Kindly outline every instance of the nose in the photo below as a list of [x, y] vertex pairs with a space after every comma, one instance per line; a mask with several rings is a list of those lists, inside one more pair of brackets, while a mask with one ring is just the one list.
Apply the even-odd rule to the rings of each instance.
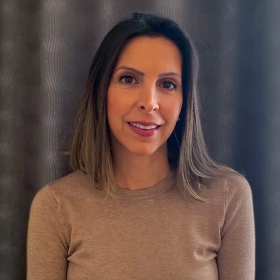
[[143, 91], [140, 91], [139, 95], [140, 95], [138, 103], [138, 107], [143, 111], [148, 114], [150, 114], [155, 111], [159, 109], [158, 98], [156, 90], [157, 89], [153, 86], [148, 88], [143, 89]]

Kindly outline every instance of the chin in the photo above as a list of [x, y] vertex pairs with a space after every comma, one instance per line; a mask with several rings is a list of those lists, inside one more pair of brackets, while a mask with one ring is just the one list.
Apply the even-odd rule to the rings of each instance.
[[136, 149], [135, 148], [133, 149], [128, 149], [129, 152], [135, 155], [142, 156], [150, 156], [152, 155], [157, 151], [154, 149], [140, 148], [140, 147]]
[[141, 145], [141, 144], [137, 146], [139, 147], [127, 147], [127, 150], [131, 153], [138, 156], [151, 156], [156, 154], [165, 153], [165, 145], [163, 145], [159, 147], [155, 147], [148, 145]]
[[130, 155], [141, 156], [152, 156], [158, 154], [166, 154], [167, 148], [167, 144], [166, 142], [162, 144], [158, 142], [154, 143], [148, 142], [142, 142], [136, 141], [138, 142], [131, 141], [127, 142], [125, 141], [121, 142], [119, 141], [115, 138], [114, 137], [112, 142], [113, 150], [118, 151], [119, 154], [123, 154], [123, 156], [130, 154]]

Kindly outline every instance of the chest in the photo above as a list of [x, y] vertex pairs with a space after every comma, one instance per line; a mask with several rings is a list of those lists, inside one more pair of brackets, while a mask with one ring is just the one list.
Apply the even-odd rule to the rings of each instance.
[[219, 223], [213, 221], [206, 210], [205, 215], [191, 207], [183, 207], [179, 205], [162, 205], [153, 201], [142, 203], [128, 203], [112, 206], [108, 205], [104, 208], [100, 205], [89, 211], [82, 212], [77, 211], [71, 221], [71, 231], [69, 243], [68, 270], [69, 279], [209, 279], [218, 279], [216, 261], [216, 257], [220, 244], [220, 228]]

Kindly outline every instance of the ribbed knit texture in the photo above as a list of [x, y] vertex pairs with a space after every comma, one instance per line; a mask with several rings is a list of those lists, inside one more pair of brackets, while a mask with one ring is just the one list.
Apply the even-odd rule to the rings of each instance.
[[183, 199], [177, 189], [173, 187], [174, 175], [172, 171], [163, 181], [145, 190], [133, 191], [118, 188], [115, 198], [107, 197], [103, 192], [94, 188], [89, 177], [77, 171], [45, 187], [36, 195], [31, 208], [28, 233], [28, 280], [55, 279], [83, 280], [92, 279], [108, 280], [157, 279], [164, 280], [187, 279], [198, 280], [202, 279], [213, 280], [254, 280], [255, 244], [253, 209], [251, 191], [247, 181], [241, 178], [222, 178], [212, 182], [200, 192], [206, 202]]

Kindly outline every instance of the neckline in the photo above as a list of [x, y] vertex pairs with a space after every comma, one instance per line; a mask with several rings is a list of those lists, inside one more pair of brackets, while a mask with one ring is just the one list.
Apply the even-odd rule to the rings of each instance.
[[118, 197], [117, 198], [129, 200], [139, 200], [148, 199], [155, 196], [159, 195], [161, 193], [166, 191], [172, 187], [173, 185], [175, 175], [173, 171], [170, 171], [168, 175], [163, 179], [154, 185], [150, 187], [144, 189], [138, 190], [132, 190], [124, 189], [116, 185], [114, 194]]

